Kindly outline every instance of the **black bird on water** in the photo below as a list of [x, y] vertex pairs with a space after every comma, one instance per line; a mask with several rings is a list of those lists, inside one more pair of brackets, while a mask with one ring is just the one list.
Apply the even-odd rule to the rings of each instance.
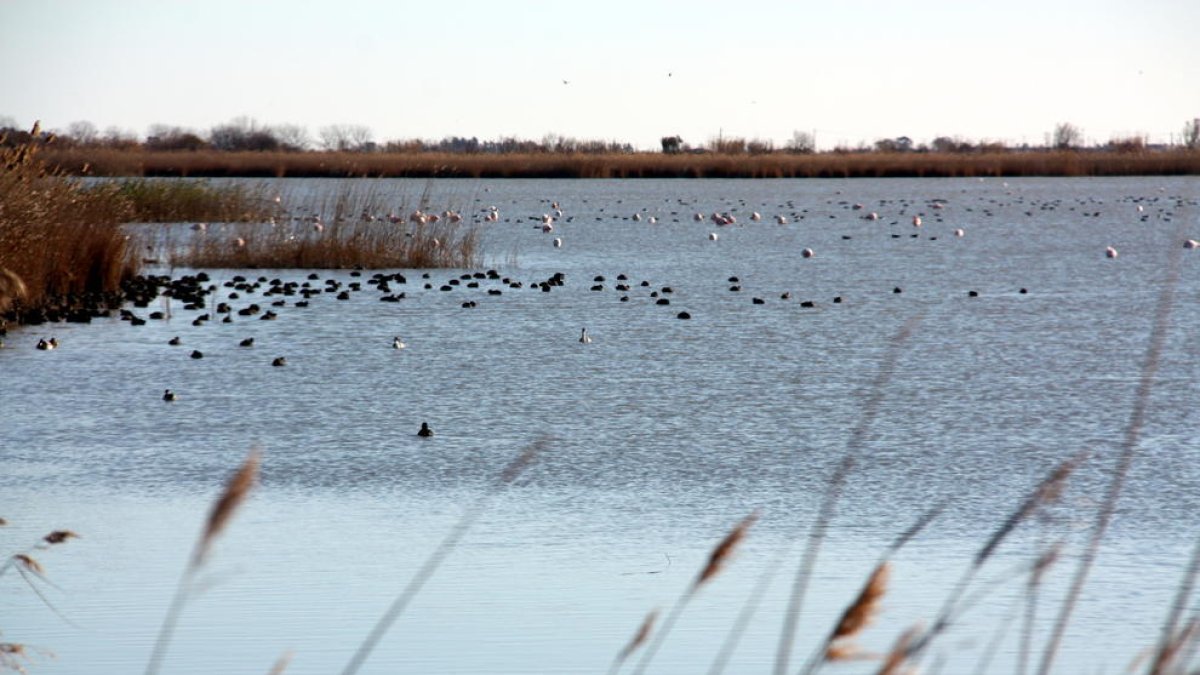
[[422, 422], [420, 430], [417, 432], [417, 436], [425, 438], [432, 437], [434, 434], [433, 430], [430, 428], [427, 422]]

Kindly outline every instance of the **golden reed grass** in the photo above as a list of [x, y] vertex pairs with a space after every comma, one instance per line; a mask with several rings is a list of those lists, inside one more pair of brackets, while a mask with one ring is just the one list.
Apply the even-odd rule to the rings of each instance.
[[46, 153], [53, 167], [74, 175], [129, 176], [351, 177], [560, 178], [800, 178], [1044, 176], [1200, 175], [1200, 151], [1174, 148], [1136, 152], [1039, 150], [968, 153], [928, 152], [868, 152], [797, 154], [780, 152], [761, 154], [686, 153], [668, 154], [653, 152], [600, 154], [584, 153], [531, 153], [485, 154], [422, 152], [417, 153], [152, 151], [142, 149], [62, 148]]

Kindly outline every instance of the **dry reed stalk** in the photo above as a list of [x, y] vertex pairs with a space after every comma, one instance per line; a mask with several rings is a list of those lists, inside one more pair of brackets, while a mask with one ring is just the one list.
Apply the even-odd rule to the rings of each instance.
[[882, 663], [877, 675], [899, 675], [907, 659], [907, 655], [911, 644], [921, 632], [921, 627], [913, 626], [900, 635]]
[[833, 516], [835, 506], [848, 475], [865, 442], [868, 431], [878, 415], [878, 410], [903, 348], [923, 319], [919, 315], [905, 322], [888, 343], [888, 348], [870, 385], [863, 411], [848, 440], [841, 462], [832, 477], [823, 499], [816, 519], [809, 534], [805, 552], [793, 584], [780, 635], [773, 671], [774, 675], [786, 675], [791, 657], [806, 588], [816, 563], [826, 529]]
[[1057, 501], [1068, 478], [1073, 472], [1088, 456], [1087, 451], [1081, 451], [1056, 467], [1006, 520], [993, 534], [976, 555], [973, 565], [978, 568], [991, 556], [1000, 544], [1017, 526], [1023, 522], [1041, 506]]
[[710, 553], [708, 560], [694, 581], [683, 593], [673, 606], [661, 628], [647, 647], [634, 671], [634, 675], [643, 673], [670, 632], [674, 624], [697, 590], [720, 571], [737, 546], [744, 538], [748, 529], [757, 521], [760, 513], [756, 510], [739, 522], [714, 548]]
[[[733, 626], [723, 642], [721, 649], [708, 670], [709, 675], [720, 675], [724, 670], [745, 629], [751, 621], [762, 598], [782, 563], [787, 552], [787, 548], [781, 548], [772, 561], [761, 573], [751, 593], [743, 605]], [[944, 500], [919, 516], [916, 521], [896, 538], [881, 557], [879, 563], [885, 562], [906, 544], [914, 538], [943, 511], [948, 502]], [[821, 654], [819, 650], [809, 659], [810, 667], [819, 662]]]
[[[906, 658], [915, 662], [919, 655], [931, 644], [934, 639], [948, 628], [955, 617], [971, 603], [963, 601], [963, 596], [978, 572], [999, 546], [1018, 526], [1036, 512], [1038, 508], [1057, 499], [1070, 474], [1088, 457], [1087, 451], [1081, 451], [1058, 465], [1050, 472], [992, 534], [973, 559], [948, 595], [931, 627], [927, 632], [911, 642]], [[1044, 568], [1055, 559], [1046, 560], [1040, 559], [1033, 564], [1032, 569]]]
[[512, 484], [545, 448], [548, 444], [547, 439], [540, 439], [527, 447], [505, 467], [490, 490], [475, 501], [413, 576], [405, 587], [377, 622], [344, 669], [341, 675], [352, 675], [358, 671], [375, 647], [425, 584], [432, 576], [502, 489]]
[[623, 648], [618, 654], [609, 670], [610, 675], [617, 673], [621, 665], [627, 658], [632, 653], [646, 641], [651, 633], [659, 612], [657, 608], [648, 613], [637, 631], [632, 638]]
[[1183, 643], [1182, 639], [1188, 632], [1196, 629], [1195, 618], [1180, 631], [1178, 626], [1183, 612], [1192, 593], [1197, 575], [1200, 570], [1200, 540], [1193, 549], [1188, 566], [1181, 580], [1162, 629], [1158, 647], [1150, 671], [1151, 675], [1160, 675], [1171, 665], [1171, 661]]
[[[1129, 420], [1126, 427], [1120, 455], [1110, 483], [1099, 508], [1094, 527], [1042, 655], [1039, 674], [1046, 675], [1051, 671], [1057, 651], [1105, 536], [1134, 458], [1150, 400], [1150, 394], [1163, 351], [1176, 289], [1179, 283], [1182, 248], [1172, 245], [1169, 255], [1168, 273], [1157, 302], [1153, 323]], [[1182, 225], [1175, 230], [1173, 241], [1179, 241], [1182, 237]]]
[[210, 512], [201, 535], [196, 544], [191, 557], [181, 577], [157, 638], [145, 671], [146, 675], [153, 675], [159, 671], [183, 608], [191, 593], [195, 575], [203, 564], [215, 538], [222, 532], [240, 505], [244, 502], [256, 480], [260, 463], [260, 452], [253, 448], [240, 467], [231, 478]]
[[290, 663], [293, 657], [293, 652], [289, 650], [282, 654], [279, 658], [273, 665], [267, 675], [282, 675]]

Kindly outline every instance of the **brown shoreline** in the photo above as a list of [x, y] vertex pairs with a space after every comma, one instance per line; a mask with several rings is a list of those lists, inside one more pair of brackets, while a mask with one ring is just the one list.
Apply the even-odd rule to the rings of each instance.
[[93, 148], [57, 149], [50, 146], [41, 153], [48, 166], [69, 175], [211, 177], [316, 177], [515, 178], [834, 178], [958, 177], [1200, 175], [1200, 151], [1177, 148], [1124, 152], [1097, 150], [1027, 150], [986, 153], [878, 152], [798, 154], [635, 153], [615, 154], [556, 153], [486, 154], [426, 153], [152, 151]]

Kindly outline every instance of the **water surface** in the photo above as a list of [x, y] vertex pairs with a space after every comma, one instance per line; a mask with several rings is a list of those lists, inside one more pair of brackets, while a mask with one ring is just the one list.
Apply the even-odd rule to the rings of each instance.
[[[168, 660], [168, 672], [263, 671], [285, 650], [295, 653], [288, 673], [326, 673], [340, 668], [404, 584], [513, 457], [538, 440], [545, 449], [515, 484], [501, 491], [373, 655], [363, 672], [502, 673], [602, 672], [650, 609], [673, 604], [727, 529], [755, 508], [763, 515], [729, 568], [696, 596], [649, 671], [688, 674], [707, 668], [761, 573], [787, 554], [728, 672], [767, 672], [805, 536], [854, 429], [869, 421], [809, 587], [795, 659], [804, 659], [854, 595], [889, 542], [933, 503], [949, 500], [944, 514], [898, 554], [880, 617], [858, 642], [881, 652], [908, 626], [930, 619], [980, 546], [1052, 468], [1080, 450], [1090, 453], [1059, 502], [1016, 530], [982, 576], [996, 581], [933, 654], [958, 672], [975, 667], [1001, 628], [993, 671], [1015, 670], [1025, 578], [1013, 571], [1057, 543], [1064, 557], [1044, 578], [1036, 635], [1044, 637], [1122, 448], [1171, 255], [1183, 254], [1169, 327], [1132, 467], [1110, 532], [1059, 659], [1062, 672], [1116, 671], [1154, 642], [1200, 526], [1196, 425], [1199, 262], [1181, 243], [1200, 234], [1195, 179], [1141, 179], [634, 181], [281, 181], [272, 184], [294, 214], [308, 214], [349, 188], [402, 213], [427, 192], [436, 208], [456, 208], [477, 221], [494, 204], [501, 222], [481, 225], [486, 259], [478, 270], [405, 270], [404, 301], [386, 304], [369, 284], [345, 302], [323, 293], [299, 309], [290, 296], [275, 322], [244, 316], [193, 327], [197, 311], [163, 300], [135, 312], [169, 311], [171, 318], [139, 327], [114, 319], [13, 330], [0, 354], [0, 513], [13, 552], [53, 528], [71, 528], [84, 538], [37, 555], [59, 588], [46, 591], [68, 625], [10, 572], [0, 619], [5, 639], [50, 648], [58, 657], [36, 660], [35, 672], [130, 672], [142, 667], [209, 503], [251, 446], [265, 452], [261, 486], [227, 531], [204, 574], [205, 590], [187, 607]], [[208, 270], [219, 300], [270, 307], [260, 291], [231, 301], [223, 284], [238, 275], [305, 282], [310, 271]], [[523, 288], [484, 278], [439, 292], [450, 279], [492, 268]], [[372, 272], [320, 271], [317, 281], [366, 282]], [[735, 214], [734, 227], [692, 220], [696, 212]], [[539, 227], [553, 200], [564, 210], [551, 234]], [[43, 333], [63, 343], [52, 353], [32, 348]], [[534, 285], [560, 271], [566, 282], [545, 293]], [[414, 435], [423, 420], [438, 432], [432, 440]], [[881, 366], [893, 352], [896, 360], [877, 390]], [[912, 320], [913, 335], [898, 345], [895, 335]], [[174, 405], [160, 400], [165, 387], [179, 392]], [[233, 231], [211, 223], [206, 237]]]

